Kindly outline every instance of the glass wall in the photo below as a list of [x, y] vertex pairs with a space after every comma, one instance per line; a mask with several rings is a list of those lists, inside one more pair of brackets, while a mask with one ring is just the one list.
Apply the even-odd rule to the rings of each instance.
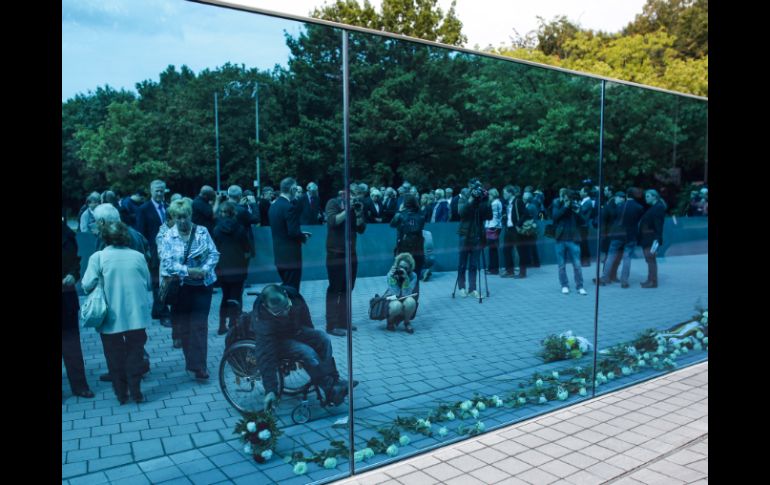
[[[146, 329], [150, 370], [140, 383], [145, 402], [123, 404], [103, 375], [109, 374], [100, 333], [82, 328], [78, 337], [94, 402], [72, 394], [69, 365], [62, 365], [62, 469], [65, 480], [136, 463], [151, 482], [184, 476], [191, 480], [302, 483], [331, 481], [566, 406], [708, 357], [707, 101], [387, 36], [186, 2], [125, 2], [117, 9], [92, 10], [66, 0], [62, 20], [62, 215], [73, 229], [81, 223], [80, 207], [90, 192], [116, 192], [124, 222], [146, 233], [130, 213], [149, 201], [151, 180], [163, 180], [168, 190], [160, 199], [197, 198], [192, 220], [202, 226], [201, 204], [217, 215], [208, 229], [220, 254], [205, 333], [208, 380], [194, 379], [174, 314], [171, 329], [157, 310]], [[76, 235], [82, 276], [99, 241], [88, 227]], [[238, 222], [247, 227], [245, 247], [232, 243], [227, 229]], [[219, 213], [230, 187], [234, 205], [235, 221]], [[157, 288], [160, 269], [149, 264]], [[213, 197], [200, 194], [204, 185], [212, 187]], [[237, 318], [239, 305], [252, 319]], [[271, 283], [295, 288], [271, 291]]]

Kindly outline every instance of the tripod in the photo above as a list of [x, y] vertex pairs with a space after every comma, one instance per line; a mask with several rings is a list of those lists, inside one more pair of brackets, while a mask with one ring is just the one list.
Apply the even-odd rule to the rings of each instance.
[[[487, 278], [486, 269], [487, 269], [486, 258], [484, 250], [484, 245], [480, 244], [480, 248], [481, 264], [477, 269], [477, 273], [478, 283], [477, 288], [481, 289], [481, 273], [484, 273], [484, 284], [486, 292], [487, 299], [490, 295]], [[452, 298], [455, 298], [455, 293], [458, 286], [460, 273], [458, 271], [453, 290], [452, 294]], [[479, 303], [481, 304], [483, 300], [482, 293], [483, 292], [479, 291]], [[466, 257], [470, 257], [469, 253]]]

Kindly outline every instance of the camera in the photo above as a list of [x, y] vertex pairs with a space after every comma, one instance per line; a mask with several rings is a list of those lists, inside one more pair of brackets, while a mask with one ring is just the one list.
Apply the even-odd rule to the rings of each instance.
[[218, 199], [220, 203], [221, 203], [226, 201], [230, 199], [226, 193], [219, 193], [217, 196]]
[[483, 185], [477, 181], [471, 188], [470, 195], [475, 199], [484, 199], [488, 196], [488, 192], [483, 189]]
[[397, 268], [394, 273], [395, 277], [401, 279], [405, 279], [406, 277], [406, 271], [402, 268]]
[[359, 201], [354, 201], [352, 204], [352, 209], [356, 212], [360, 212], [362, 209], [363, 211], [363, 204]]

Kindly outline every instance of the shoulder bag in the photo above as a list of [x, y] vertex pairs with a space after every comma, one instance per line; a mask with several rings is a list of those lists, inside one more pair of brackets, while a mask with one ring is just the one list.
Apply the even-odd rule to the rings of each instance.
[[[158, 297], [162, 305], [176, 305], [178, 301], [181, 286], [179, 275], [172, 275], [170, 276], [163, 276], [160, 282], [158, 294]], [[196, 226], [193, 224], [183, 259], [183, 264], [188, 258], [192, 242], [195, 237]]]
[[95, 260], [99, 261], [99, 268], [97, 273], [98, 277], [98, 285], [89, 294], [80, 309], [80, 315], [83, 328], [93, 328], [97, 329], [103, 324], [106, 319], [108, 311], [108, 306], [103, 287], [103, 277], [100, 259], [100, 253], [99, 257]]

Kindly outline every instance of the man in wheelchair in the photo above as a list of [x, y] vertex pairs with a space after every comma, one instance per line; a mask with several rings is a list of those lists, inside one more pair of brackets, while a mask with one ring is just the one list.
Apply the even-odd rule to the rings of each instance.
[[266, 393], [263, 406], [267, 410], [274, 406], [278, 389], [277, 371], [281, 359], [289, 359], [301, 362], [311, 379], [311, 383], [317, 385], [323, 392], [327, 404], [337, 406], [343, 402], [348, 392], [348, 382], [340, 378], [333, 356], [331, 341], [325, 333], [314, 328], [311, 319], [308, 307], [304, 299], [293, 287], [271, 284], [264, 287], [254, 304], [250, 319], [256, 342], [256, 359]]

